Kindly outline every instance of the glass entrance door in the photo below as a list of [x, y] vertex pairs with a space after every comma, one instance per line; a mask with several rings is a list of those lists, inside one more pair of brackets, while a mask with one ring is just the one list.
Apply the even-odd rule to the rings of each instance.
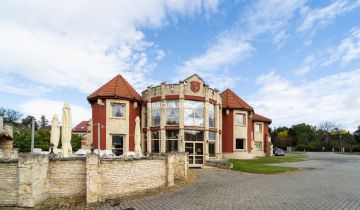
[[203, 150], [204, 152], [203, 146], [203, 142], [185, 142], [185, 152], [188, 152], [189, 154], [189, 167], [199, 167], [203, 166], [203, 159], [204, 155]]

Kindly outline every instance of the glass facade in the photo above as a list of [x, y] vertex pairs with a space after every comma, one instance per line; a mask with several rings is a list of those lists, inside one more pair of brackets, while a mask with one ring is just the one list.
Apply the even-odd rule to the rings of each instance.
[[208, 152], [210, 157], [215, 157], [215, 132], [211, 131], [209, 131], [209, 136], [208, 143], [209, 141], [208, 147], [209, 152], [208, 150]]
[[184, 125], [189, 126], [204, 126], [204, 102], [198, 101], [185, 100], [184, 105]]
[[154, 131], [153, 133], [152, 131], [151, 144], [151, 152], [154, 153], [160, 153], [160, 132], [158, 131]]
[[177, 152], [178, 150], [178, 139], [179, 131], [177, 130], [167, 130], [166, 133], [166, 152]]
[[178, 125], [179, 123], [179, 104], [178, 100], [167, 100], [166, 113], [166, 125]]
[[209, 127], [215, 127], [215, 106], [213, 104], [209, 104], [208, 110], [209, 114]]
[[185, 132], [185, 141], [204, 141], [204, 132], [202, 131], [188, 130], [183, 131]]
[[159, 102], [153, 102], [151, 105], [151, 114], [152, 122], [152, 126], [160, 126], [160, 113], [161, 103]]

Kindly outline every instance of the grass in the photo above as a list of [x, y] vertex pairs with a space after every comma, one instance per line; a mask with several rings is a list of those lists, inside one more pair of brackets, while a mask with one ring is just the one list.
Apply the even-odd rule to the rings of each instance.
[[299, 169], [295, 167], [277, 166], [269, 165], [267, 164], [272, 164], [288, 162], [297, 162], [306, 160], [306, 157], [300, 156], [282, 156], [278, 157], [272, 156], [274, 157], [260, 157], [255, 159], [247, 160], [229, 160], [229, 162], [233, 164], [233, 170], [235, 170], [249, 173], [266, 174], [272, 174], [291, 171], [292, 171]]
[[306, 154], [306, 152], [300, 151], [291, 151], [287, 152], [284, 153], [288, 154]]
[[350, 155], [360, 155], [360, 152], [347, 152], [343, 153], [339, 152], [336, 152], [336, 154]]

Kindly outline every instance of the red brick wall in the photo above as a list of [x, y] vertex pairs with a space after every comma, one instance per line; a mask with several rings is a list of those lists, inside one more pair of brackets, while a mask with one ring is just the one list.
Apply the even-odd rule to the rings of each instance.
[[233, 151], [233, 131], [234, 125], [233, 111], [231, 110], [229, 111], [229, 115], [226, 115], [226, 111], [225, 108], [222, 112], [222, 121], [223, 119], [222, 126], [222, 152], [227, 153], [232, 153]]
[[267, 144], [268, 144], [266, 140], [267, 140], [267, 138], [269, 135], [268, 127], [268, 123], [264, 123], [264, 138], [263, 140], [264, 144], [263, 142], [264, 147], [264, 151], [266, 154], [267, 150]]
[[[101, 150], [105, 150], [106, 148], [106, 106], [102, 106], [98, 105], [96, 101], [91, 104], [92, 108], [92, 112], [93, 130], [93, 145], [94, 149], [98, 149], [98, 123], [100, 123], [100, 148]], [[103, 100], [104, 105], [105, 104], [105, 100]]]
[[129, 102], [129, 138], [129, 151], [134, 151], [135, 145], [134, 139], [135, 137], [135, 122], [136, 116], [139, 116], [141, 120], [141, 104], [137, 104], [139, 105], [135, 108], [134, 107], [134, 102]]

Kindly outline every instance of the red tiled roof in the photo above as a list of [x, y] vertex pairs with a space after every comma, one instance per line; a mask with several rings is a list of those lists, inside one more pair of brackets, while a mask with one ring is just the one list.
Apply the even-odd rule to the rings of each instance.
[[141, 97], [136, 91], [121, 75], [118, 75], [112, 79], [105, 84], [90, 95], [86, 98], [90, 101], [98, 98], [123, 98], [127, 99], [140, 101]]
[[81, 122], [71, 130], [74, 132], [87, 132], [87, 129], [89, 121], [83, 121]]
[[270, 119], [265, 117], [258, 114], [254, 113], [253, 118], [252, 117], [253, 121], [259, 122], [263, 122], [270, 123], [273, 121]]
[[225, 91], [220, 94], [222, 98], [222, 104], [223, 108], [229, 108], [240, 109], [244, 109], [249, 111], [253, 110], [253, 108], [237, 95], [232, 91], [230, 89], [226, 89]]

